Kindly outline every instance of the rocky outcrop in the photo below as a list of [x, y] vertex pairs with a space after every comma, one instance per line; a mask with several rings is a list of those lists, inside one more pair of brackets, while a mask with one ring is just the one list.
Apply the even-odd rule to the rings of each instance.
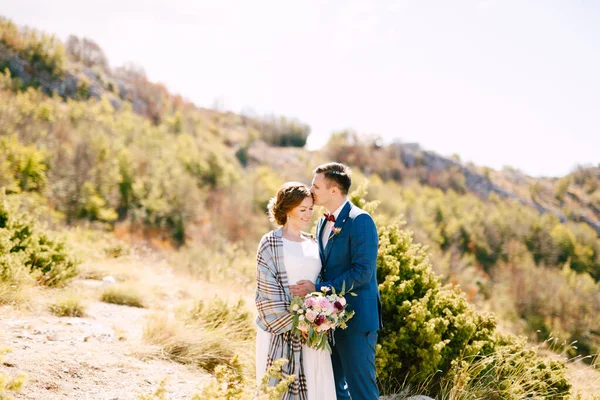
[[[57, 94], [64, 98], [90, 97], [99, 98], [107, 94], [114, 108], [120, 108], [122, 101], [128, 94], [125, 83], [118, 82], [120, 99], [112, 94], [101, 80], [99, 79], [98, 74], [91, 69], [82, 65], [77, 65], [77, 68], [66, 68], [63, 75], [59, 77], [54, 76], [46, 71], [42, 71], [38, 70], [27, 61], [23, 59], [20, 55], [8, 48], [0, 42], [0, 63], [4, 68], [8, 68], [13, 78], [17, 78], [21, 80], [25, 86], [31, 86], [38, 87], [45, 93], [50, 95]], [[80, 91], [84, 83], [85, 85], [85, 92]]]
[[[490, 194], [494, 193], [500, 197], [515, 200], [522, 204], [536, 209], [541, 213], [549, 213], [555, 215], [563, 223], [567, 221], [567, 217], [562, 212], [549, 209], [538, 203], [527, 200], [495, 184], [483, 175], [471, 169], [454, 159], [445, 157], [433, 152], [424, 150], [417, 144], [411, 143], [406, 144], [402, 143], [397, 143], [404, 164], [410, 168], [419, 166], [423, 167], [428, 171], [441, 171], [453, 168], [461, 171], [465, 178], [465, 185], [469, 191], [483, 198], [487, 198]], [[600, 225], [585, 216], [581, 216], [579, 220], [586, 223], [594, 229], [600, 236]], [[517, 180], [521, 179], [522, 183], [526, 183], [525, 176], [518, 172], [521, 176], [512, 177]]]

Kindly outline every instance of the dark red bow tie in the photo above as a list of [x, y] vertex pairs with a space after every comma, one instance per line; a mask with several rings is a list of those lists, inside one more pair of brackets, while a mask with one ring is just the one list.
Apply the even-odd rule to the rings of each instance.
[[335, 223], [335, 216], [333, 214], [329, 213], [325, 213], [324, 216], [328, 222], [329, 221], [330, 221]]

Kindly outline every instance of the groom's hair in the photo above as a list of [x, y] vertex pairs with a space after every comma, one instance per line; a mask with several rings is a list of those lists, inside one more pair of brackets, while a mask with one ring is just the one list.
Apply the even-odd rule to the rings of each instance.
[[347, 195], [351, 185], [350, 168], [343, 164], [334, 162], [331, 162], [317, 167], [314, 171], [315, 174], [324, 174], [325, 179], [331, 184], [336, 185], [340, 190], [343, 195]]
[[287, 182], [280, 187], [275, 197], [271, 198], [267, 206], [269, 218], [274, 224], [281, 226], [285, 225], [289, 212], [300, 205], [305, 198], [312, 197], [309, 187], [304, 184], [297, 182]]

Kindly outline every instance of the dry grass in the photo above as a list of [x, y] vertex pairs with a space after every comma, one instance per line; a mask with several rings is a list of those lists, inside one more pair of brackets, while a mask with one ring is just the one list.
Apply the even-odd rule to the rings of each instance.
[[22, 303], [28, 299], [26, 288], [22, 285], [18, 285], [11, 282], [6, 282], [0, 281], [0, 305], [9, 304], [17, 304]]
[[234, 287], [246, 290], [254, 285], [255, 258], [255, 254], [247, 251], [237, 245], [215, 240], [215, 243], [208, 244], [204, 243], [197, 246], [189, 247], [185, 247], [169, 255], [169, 262], [175, 270], [207, 283], [217, 283], [220, 285], [225, 282]]
[[58, 316], [65, 317], [85, 317], [85, 310], [86, 306], [84, 301], [81, 296], [74, 292], [67, 292], [60, 295], [54, 302], [49, 305], [49, 311]]
[[218, 331], [212, 331], [201, 329], [194, 329], [186, 326], [171, 315], [164, 313], [156, 313], [149, 318], [143, 334], [146, 342], [160, 347], [160, 356], [184, 364], [191, 364], [210, 372], [219, 364], [226, 364], [235, 355], [234, 350], [236, 346], [223, 339], [227, 333], [225, 329]]
[[34, 285], [29, 283], [25, 284], [17, 285], [13, 283], [4, 282], [0, 281], [0, 306], [5, 305], [11, 306], [15, 309], [26, 310], [39, 310], [47, 308], [46, 298], [44, 297], [48, 290], [48, 288]]
[[254, 328], [251, 322], [251, 314], [247, 312], [243, 300], [232, 306], [219, 299], [209, 302], [198, 301], [191, 309], [177, 314], [165, 312], [157, 313], [150, 316], [144, 329], [144, 340], [150, 344], [159, 346], [161, 356], [180, 363], [195, 365], [211, 373], [219, 364], [229, 364], [236, 354], [240, 356], [241, 361], [247, 371], [253, 373], [254, 341]]
[[144, 308], [145, 306], [145, 301], [143, 296], [137, 288], [129, 284], [119, 284], [106, 288], [103, 292], [100, 299], [104, 302], [113, 304]]
[[574, 360], [568, 364], [567, 374], [569, 381], [572, 385], [572, 392], [576, 400], [600, 400], [600, 352], [594, 356], [589, 356], [585, 358], [592, 363], [589, 364], [585, 363], [586, 360]]
[[[26, 381], [28, 377], [24, 374], [20, 374], [15, 377], [8, 376], [4, 374], [0, 373], [0, 399], [10, 399], [12, 398], [8, 392], [19, 392]], [[4, 355], [10, 352], [10, 349], [0, 348], [0, 363], [4, 362]]]

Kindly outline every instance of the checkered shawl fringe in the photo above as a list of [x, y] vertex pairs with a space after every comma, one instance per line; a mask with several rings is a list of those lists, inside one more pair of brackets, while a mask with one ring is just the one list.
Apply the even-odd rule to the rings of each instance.
[[[260, 328], [273, 334], [269, 349], [266, 367], [270, 367], [275, 360], [283, 358], [289, 361], [282, 367], [282, 372], [287, 375], [295, 375], [295, 379], [281, 399], [286, 400], [307, 400], [307, 394], [306, 377], [303, 369], [302, 356], [302, 340], [291, 333], [293, 321], [289, 309], [291, 298], [288, 286], [288, 281], [283, 260], [283, 249], [282, 230], [278, 229], [263, 236], [260, 242], [257, 253], [257, 286], [255, 299], [258, 315], [256, 322]], [[278, 379], [273, 378], [269, 379], [269, 386], [278, 384]]]

